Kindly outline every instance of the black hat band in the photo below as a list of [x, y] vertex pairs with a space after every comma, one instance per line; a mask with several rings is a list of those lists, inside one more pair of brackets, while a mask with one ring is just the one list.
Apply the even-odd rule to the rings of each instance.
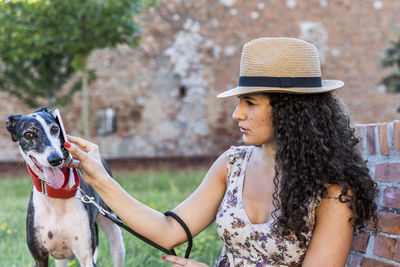
[[322, 77], [273, 77], [251, 76], [240, 76], [238, 86], [241, 87], [322, 87]]

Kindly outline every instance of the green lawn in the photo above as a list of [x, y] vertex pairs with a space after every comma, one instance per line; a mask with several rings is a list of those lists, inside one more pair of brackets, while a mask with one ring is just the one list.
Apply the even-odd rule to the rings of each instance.
[[[33, 266], [34, 262], [26, 245], [26, 236], [25, 223], [27, 206], [31, 189], [31, 181], [27, 178], [14, 178], [10, 177], [0, 181], [0, 266]], [[164, 171], [140, 173], [115, 173], [114, 177], [125, 189], [137, 199], [157, 210], [162, 212], [172, 209], [192, 192], [198, 185], [205, 174], [205, 170], [194, 170], [174, 172]], [[137, 239], [124, 230], [124, 240], [126, 248], [126, 255], [125, 266], [171, 266], [161, 258], [165, 254], [159, 251]], [[214, 265], [220, 253], [222, 244], [218, 237], [213, 223], [210, 227], [194, 238], [194, 244], [190, 258], [209, 264], [210, 266]], [[111, 256], [108, 250], [108, 244], [104, 234], [100, 229], [99, 256], [97, 262], [97, 266], [112, 266]], [[175, 249], [178, 255], [183, 255], [187, 245], [183, 245]], [[69, 262], [69, 266], [79, 266], [76, 260]], [[55, 266], [52, 259], [50, 266]]]

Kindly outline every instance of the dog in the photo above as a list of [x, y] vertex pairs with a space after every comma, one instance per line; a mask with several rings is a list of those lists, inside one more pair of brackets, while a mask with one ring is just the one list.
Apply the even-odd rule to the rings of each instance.
[[[19, 115], [9, 115], [6, 124], [6, 128], [10, 132], [12, 141], [18, 142], [21, 155], [25, 161], [33, 182], [32, 190], [29, 202], [26, 223], [27, 243], [30, 251], [38, 267], [48, 266], [49, 254], [55, 259], [57, 267], [66, 267], [69, 260], [75, 257], [81, 266], [90, 267], [96, 266], [98, 239], [98, 225], [102, 228], [108, 239], [114, 266], [123, 266], [125, 250], [121, 228], [105, 217], [91, 204], [85, 204], [79, 199], [82, 195], [77, 185], [89, 196], [94, 196], [96, 202], [106, 209], [109, 210], [94, 189], [84, 182], [79, 171], [75, 169], [63, 167], [64, 160], [63, 149], [60, 139], [60, 126], [56, 123], [53, 111], [44, 106], [31, 114], [25, 116]], [[112, 175], [107, 165], [103, 162], [107, 170]]]

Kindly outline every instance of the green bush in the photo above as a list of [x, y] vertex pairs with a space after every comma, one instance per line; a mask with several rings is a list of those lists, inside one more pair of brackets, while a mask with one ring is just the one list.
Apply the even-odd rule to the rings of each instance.
[[397, 39], [390, 40], [391, 47], [385, 49], [385, 55], [381, 62], [383, 67], [393, 67], [393, 72], [381, 80], [381, 83], [386, 86], [387, 92], [400, 93], [400, 33], [398, 33]]

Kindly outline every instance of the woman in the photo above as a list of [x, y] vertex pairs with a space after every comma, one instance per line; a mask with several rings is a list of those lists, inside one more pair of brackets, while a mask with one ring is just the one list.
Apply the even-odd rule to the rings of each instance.
[[[217, 231], [225, 245], [217, 266], [344, 266], [347, 260], [354, 231], [362, 230], [370, 218], [377, 225], [376, 206], [374, 200], [378, 192], [376, 184], [372, 181], [365, 163], [355, 148], [358, 141], [346, 115], [342, 112], [339, 100], [330, 92], [343, 86], [343, 82], [335, 80], [322, 80], [317, 49], [307, 42], [291, 38], [259, 38], [244, 45], [241, 60], [239, 86], [223, 93], [219, 97], [238, 96], [239, 101], [232, 118], [237, 121], [246, 146], [230, 148], [216, 160], [195, 192], [173, 210], [188, 226], [194, 237], [216, 219]], [[140, 203], [125, 192], [107, 173], [102, 167], [97, 146], [79, 138], [70, 137], [69, 141], [75, 145], [65, 144], [77, 161], [72, 165], [82, 170], [84, 179], [97, 191], [112, 210], [135, 231], [167, 248], [172, 248], [186, 241], [186, 233], [176, 221]], [[167, 255], [166, 260], [174, 262], [174, 266], [206, 266], [201, 263]]]

